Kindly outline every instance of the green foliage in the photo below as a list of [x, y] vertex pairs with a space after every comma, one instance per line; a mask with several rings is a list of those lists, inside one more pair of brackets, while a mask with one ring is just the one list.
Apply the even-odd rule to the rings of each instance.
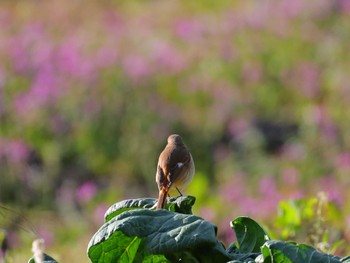
[[[189, 214], [169, 211], [174, 207], [170, 205], [167, 210], [152, 210], [142, 208], [126, 211], [114, 216], [100, 228], [91, 240], [88, 247], [88, 254], [92, 262], [99, 262], [102, 258], [104, 262], [131, 262], [135, 259], [136, 262], [142, 262], [151, 255], [163, 255], [171, 261], [178, 259], [187, 260], [184, 262], [198, 262], [195, 260], [200, 260], [200, 262], [210, 262], [215, 258], [221, 262], [224, 260], [228, 261], [229, 257], [222, 244], [217, 241], [216, 236], [216, 227], [210, 223], [196, 216]], [[135, 208], [136, 203], [141, 204], [140, 200], [131, 201], [114, 205], [124, 211], [126, 203], [130, 204]], [[185, 206], [191, 198], [180, 197], [181, 203], [185, 203]], [[124, 261], [126, 257], [130, 261]], [[158, 262], [163, 262], [162, 259]]]
[[297, 231], [302, 227], [302, 223], [308, 220], [314, 216], [313, 210], [316, 203], [316, 198], [312, 198], [308, 200], [284, 200], [280, 202], [279, 207], [279, 212], [277, 222], [279, 225], [284, 227], [282, 234], [281, 232], [283, 238], [294, 238]]
[[[127, 200], [117, 203], [108, 210], [105, 217], [106, 221], [91, 239], [88, 248], [88, 256], [92, 262], [181, 262], [263, 262], [318, 263], [327, 262], [331, 263], [342, 262], [347, 262], [348, 258], [341, 259], [338, 257], [320, 252], [310, 245], [271, 240], [266, 232], [259, 224], [249, 217], [240, 217], [230, 222], [238, 242], [232, 243], [227, 250], [216, 238], [216, 226], [205, 220], [190, 213], [188, 206], [194, 204], [194, 198], [182, 196], [178, 198], [172, 198], [166, 209], [158, 210], [153, 210], [156, 200], [151, 198]], [[184, 210], [173, 211], [174, 206], [187, 208]]]
[[279, 232], [279, 237], [283, 239], [300, 239], [305, 240], [313, 246], [324, 252], [334, 251], [339, 248], [343, 247], [342, 241], [332, 239], [339, 234], [338, 233], [337, 229], [331, 229], [331, 225], [336, 225], [336, 222], [339, 221], [339, 212], [334, 203], [330, 202], [327, 196], [324, 192], [320, 192], [316, 197], [301, 199], [284, 200], [280, 202], [278, 217], [276, 218], [275, 227], [277, 227]]
[[263, 245], [262, 249], [262, 253], [264, 258], [264, 262], [269, 263], [275, 262], [294, 263], [302, 262], [305, 263], [318, 263], [325, 262], [334, 263], [341, 262], [339, 257], [321, 253], [317, 251], [312, 247], [308, 245], [303, 244], [299, 244], [292, 242], [286, 242], [271, 240], [273, 241], [268, 241]]
[[243, 253], [253, 253], [260, 252], [260, 248], [266, 241], [270, 239], [268, 235], [262, 227], [249, 217], [240, 217], [231, 222], [231, 226], [235, 233], [237, 239], [238, 249]]
[[[106, 211], [105, 216], [105, 221], [108, 222], [109, 220], [125, 211], [136, 209], [144, 208], [149, 209], [155, 207], [157, 199], [151, 198], [140, 198], [138, 199], [131, 199], [122, 201], [117, 203], [113, 205]], [[191, 209], [195, 202], [195, 198], [191, 196], [181, 196], [176, 198], [168, 198], [168, 202], [166, 203], [165, 208], [170, 211], [175, 212], [187, 214], [192, 214]]]
[[[309, 243], [315, 247], [327, 241], [333, 254], [336, 241], [343, 240], [345, 249], [335, 251], [343, 256], [350, 253], [347, 218], [350, 213], [348, 187], [350, 167], [350, 111], [346, 110], [349, 104], [350, 30], [348, 0], [332, 1], [209, 1], [113, 1], [89, 1], [84, 7], [84, 12], [76, 12], [76, 6], [67, 1], [57, 1], [54, 16], [50, 4], [37, 4], [33, 1], [1, 1], [0, 20], [4, 26], [0, 34], [0, 201], [23, 208], [56, 208], [57, 217], [72, 218], [66, 227], [72, 231], [63, 231], [55, 225], [58, 220], [43, 225], [43, 232], [53, 233], [53, 244], [60, 244], [60, 255], [74, 254], [74, 248], [69, 242], [83, 244], [96, 222], [92, 220], [82, 222], [87, 214], [97, 215], [112, 200], [143, 196], [156, 190], [154, 179], [157, 158], [170, 132], [183, 134], [195, 160], [197, 173], [187, 192], [197, 197], [198, 213], [219, 225], [219, 236], [225, 244], [229, 244], [231, 229], [220, 225], [242, 214], [252, 216], [272, 229], [270, 237]], [[298, 127], [298, 134], [289, 139], [274, 153], [264, 151], [267, 140], [255, 128], [254, 121], [262, 118], [274, 123], [292, 123]], [[279, 219], [274, 218], [279, 201], [295, 197], [312, 195], [319, 191], [326, 191], [335, 207], [329, 206], [322, 210], [322, 218], [313, 209], [318, 205], [311, 200], [286, 201], [282, 204]], [[276, 186], [261, 187], [261, 182], [271, 177]], [[96, 188], [90, 192], [83, 186], [87, 180], [93, 182]], [[326, 231], [330, 225], [322, 220], [336, 222], [331, 234]], [[20, 254], [16, 243], [14, 261], [23, 262], [16, 257]], [[30, 215], [37, 223], [35, 209]], [[234, 209], [227, 209], [227, 203], [234, 204]], [[126, 206], [120, 213], [131, 210]], [[272, 128], [268, 134], [276, 135]]]

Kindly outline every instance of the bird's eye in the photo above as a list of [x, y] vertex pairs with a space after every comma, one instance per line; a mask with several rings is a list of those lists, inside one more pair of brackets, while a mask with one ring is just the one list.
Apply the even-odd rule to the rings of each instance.
[[177, 162], [177, 167], [180, 168], [185, 164], [180, 162], [178, 164]]

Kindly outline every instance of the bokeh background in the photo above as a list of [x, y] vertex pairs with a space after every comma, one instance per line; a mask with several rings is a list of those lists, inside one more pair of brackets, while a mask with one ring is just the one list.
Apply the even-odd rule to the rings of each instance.
[[85, 250], [89, 240], [103, 222], [103, 214], [110, 205], [125, 198], [158, 197], [155, 174], [158, 157], [170, 133], [180, 133], [195, 159], [196, 176], [186, 193], [197, 197], [194, 213], [217, 224], [219, 239], [227, 245], [235, 239], [228, 223], [238, 216], [250, 216], [266, 227], [274, 238], [310, 243], [322, 250], [342, 256], [350, 254], [350, 192], [350, 114], [348, 107], [350, 100], [350, 2], [346, 0], [190, 1], [4, 1], [0, 5], [0, 203], [7, 207], [0, 210], [0, 221], [3, 234], [6, 238], [8, 262], [25, 262], [31, 255], [31, 243], [37, 236], [45, 239], [47, 253], [62, 262], [88, 262]]

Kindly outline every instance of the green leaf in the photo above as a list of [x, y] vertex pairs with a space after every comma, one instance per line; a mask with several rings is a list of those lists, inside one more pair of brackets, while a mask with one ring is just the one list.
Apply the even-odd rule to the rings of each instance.
[[241, 254], [242, 253], [257, 253], [261, 251], [260, 248], [266, 241], [270, 239], [268, 235], [262, 227], [256, 222], [252, 219], [248, 217], [239, 217], [231, 222], [231, 226], [235, 233], [237, 240], [237, 246]]
[[147, 257], [146, 255], [142, 261], [142, 263], [156, 263], [160, 262], [158, 263], [170, 262], [165, 256], [161, 255], [147, 255]]
[[245, 253], [241, 251], [241, 250], [236, 247], [237, 243], [231, 243], [228, 249], [227, 248], [227, 253], [228, 253], [236, 260], [233, 262], [255, 262], [258, 256], [261, 256], [261, 252], [257, 253]]
[[188, 262], [212, 262], [213, 258], [221, 262], [225, 262], [230, 259], [223, 246], [216, 240], [216, 227], [208, 221], [196, 216], [171, 212], [167, 210], [160, 210], [138, 209], [123, 212], [104, 224], [93, 237], [88, 246], [88, 254], [92, 262], [122, 262], [121, 257], [132, 259], [136, 257], [138, 262], [147, 258], [150, 254], [157, 255], [164, 255], [173, 262], [176, 259], [183, 259], [191, 257], [197, 261], [185, 261]]
[[164, 208], [170, 211], [186, 214], [192, 214], [192, 208], [195, 203], [196, 200], [195, 197], [191, 196], [178, 196], [180, 197], [176, 197], [168, 198], [167, 203]]
[[[137, 209], [142, 209], [144, 208], [151, 209], [155, 208], [156, 203], [158, 199], [152, 198], [141, 198], [135, 199], [124, 200], [113, 205], [107, 210], [104, 217], [106, 222], [110, 221], [114, 217], [126, 211]], [[195, 202], [195, 197], [191, 196], [181, 196], [177, 197], [168, 198], [165, 208], [170, 211], [187, 214], [192, 214], [192, 207]]]
[[286, 242], [278, 241], [272, 240], [274, 241], [267, 241], [262, 248], [262, 252], [264, 257], [264, 262], [269, 263], [277, 262], [292, 263], [337, 263], [341, 262], [340, 258], [332, 255], [326, 254], [316, 251], [316, 249], [311, 246], [303, 244], [299, 244], [292, 242]]
[[97, 242], [101, 240], [106, 236], [109, 236], [108, 242], [101, 242], [99, 246], [94, 246], [90, 247], [88, 254], [92, 262], [132, 262], [136, 255], [137, 250], [142, 240], [137, 237], [131, 237], [124, 235], [121, 231], [109, 232], [112, 229], [105, 228], [95, 239]]
[[[41, 263], [58, 263], [57, 261], [48, 255], [44, 253], [44, 261]], [[34, 257], [33, 257], [29, 259], [28, 263], [35, 263]]]
[[136, 209], [147, 208], [149, 209], [155, 206], [157, 199], [153, 198], [140, 198], [138, 199], [130, 199], [121, 201], [111, 206], [106, 212], [104, 216], [105, 217], [105, 221], [107, 222], [114, 217], [126, 211]]
[[343, 263], [350, 263], [350, 256], [349, 256], [342, 258], [340, 261]]

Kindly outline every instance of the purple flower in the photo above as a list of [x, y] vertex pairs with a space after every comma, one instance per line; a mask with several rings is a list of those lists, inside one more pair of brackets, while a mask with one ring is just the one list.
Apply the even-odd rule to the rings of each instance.
[[244, 142], [251, 128], [251, 124], [250, 123], [246, 118], [242, 117], [243, 118], [235, 119], [231, 120], [228, 126], [229, 134], [233, 137], [239, 142]]
[[0, 67], [0, 118], [4, 112], [5, 108], [5, 103], [4, 92], [4, 88], [5, 78], [3, 70]]
[[29, 154], [29, 149], [25, 142], [18, 140], [12, 140], [0, 139], [0, 157], [2, 156], [7, 157], [9, 161], [17, 163], [24, 162], [22, 161], [26, 160]]
[[296, 87], [301, 90], [306, 97], [312, 98], [316, 97], [319, 93], [320, 84], [319, 81], [320, 74], [319, 70], [315, 64], [308, 62], [304, 62], [306, 63], [301, 64], [297, 70], [296, 75], [293, 79], [297, 80]]
[[244, 80], [248, 82], [248, 84], [256, 84], [260, 82], [263, 76], [263, 74], [262, 69], [260, 65], [256, 63], [245, 63], [243, 68], [243, 72], [242, 72]]
[[245, 175], [243, 174], [235, 174], [230, 181], [224, 184], [220, 190], [221, 195], [225, 202], [234, 203], [238, 202], [245, 198], [246, 194], [246, 184]]
[[244, 15], [243, 19], [247, 24], [248, 26], [253, 28], [255, 29], [259, 29], [265, 27], [267, 20], [269, 17], [269, 4], [263, 3], [265, 2], [258, 2], [258, 4], [254, 6], [254, 9], [252, 9], [244, 11], [243, 15]]
[[10, 20], [12, 20], [12, 16], [9, 10], [7, 9], [4, 9], [0, 10], [0, 23], [4, 28], [8, 28], [10, 25], [12, 21]]
[[24, 160], [28, 157], [29, 151], [28, 147], [27, 146], [24, 142], [20, 141], [13, 141], [9, 146], [9, 153], [11, 157], [12, 160], [15, 161], [19, 162]]
[[175, 26], [175, 32], [177, 36], [185, 40], [190, 41], [196, 40], [196, 39], [202, 35], [203, 31], [202, 25], [199, 21], [187, 19], [188, 20], [185, 19], [178, 21]]
[[298, 170], [294, 168], [287, 168], [282, 171], [281, 176], [281, 180], [284, 187], [281, 191], [282, 191], [284, 199], [285, 198], [290, 198], [299, 199], [303, 197], [304, 195], [303, 191], [300, 188], [298, 184], [299, 184], [299, 179], [300, 175]]
[[149, 65], [145, 58], [137, 55], [128, 55], [123, 61], [123, 68], [127, 76], [128, 76], [136, 80], [140, 78], [145, 77], [150, 73], [150, 70]]
[[25, 74], [30, 68], [28, 55], [23, 43], [22, 42], [20, 36], [16, 36], [9, 40], [9, 46], [7, 49], [11, 57], [11, 62], [12, 60], [14, 70], [16, 73]]
[[324, 136], [330, 139], [334, 139], [337, 138], [338, 134], [338, 129], [335, 125], [330, 115], [329, 116], [329, 111], [327, 107], [323, 105], [317, 105], [319, 106], [315, 106], [313, 110], [314, 118], [315, 123], [319, 126]]
[[304, 1], [302, 0], [283, 0], [278, 3], [278, 8], [280, 13], [284, 16], [290, 17], [294, 17], [300, 15], [301, 11], [303, 11], [304, 5]]
[[5, 80], [5, 74], [3, 69], [1, 67], [0, 69], [0, 92], [2, 91], [4, 86]]
[[348, 15], [349, 13], [350, 15], [350, 1], [346, 0], [338, 0], [338, 2], [340, 9], [343, 13]]
[[262, 177], [259, 183], [259, 191], [262, 196], [267, 197], [272, 197], [276, 196], [277, 192], [276, 191], [276, 183], [274, 179], [272, 177], [268, 176], [263, 176], [265, 177]]
[[117, 52], [115, 48], [101, 47], [96, 53], [94, 60], [96, 64], [96, 66], [103, 69], [111, 66], [117, 62], [118, 57]]
[[155, 64], [159, 66], [160, 70], [162, 70], [169, 74], [170, 73], [177, 73], [183, 69], [186, 65], [184, 56], [179, 52], [174, 49], [171, 45], [165, 42], [157, 42], [153, 48], [154, 48], [153, 53], [152, 55], [155, 62]]
[[10, 56], [12, 60], [15, 71], [21, 74], [27, 75], [31, 74], [34, 69], [33, 64], [34, 59], [35, 61], [36, 53], [41, 49], [36, 47], [39, 45], [41, 46], [45, 42], [46, 36], [42, 26], [37, 23], [30, 23], [25, 26], [19, 34], [14, 37], [10, 38], [8, 42], [8, 48]]
[[332, 176], [328, 176], [321, 178], [319, 182], [320, 186], [320, 187], [323, 191], [327, 193], [329, 200], [336, 203], [336, 204], [340, 205], [344, 203], [344, 200], [343, 193], [347, 193], [345, 189], [342, 189], [342, 185], [338, 183], [338, 181]]
[[60, 82], [53, 73], [48, 70], [42, 69], [35, 77], [29, 90], [17, 96], [15, 100], [15, 107], [18, 114], [23, 115], [28, 114], [28, 111], [39, 109], [43, 106], [49, 105], [53, 103], [55, 98], [62, 92], [60, 84]]
[[77, 192], [76, 196], [78, 201], [81, 202], [86, 202], [90, 200], [96, 195], [97, 191], [97, 187], [95, 183], [90, 181], [88, 182], [86, 182], [80, 186]]
[[337, 168], [344, 169], [349, 169], [350, 167], [350, 152], [341, 152], [336, 158], [336, 162], [335, 164]]
[[287, 168], [282, 171], [282, 176], [281, 176], [283, 184], [289, 186], [289, 187], [298, 185], [299, 179], [299, 172], [297, 169], [293, 168]]
[[87, 82], [93, 81], [95, 78], [95, 67], [92, 61], [88, 56], [84, 56], [82, 51], [84, 47], [82, 42], [79, 38], [71, 37], [66, 41], [62, 43], [56, 51], [56, 58], [57, 62], [56, 63], [58, 68], [61, 72], [66, 74], [71, 75]]

